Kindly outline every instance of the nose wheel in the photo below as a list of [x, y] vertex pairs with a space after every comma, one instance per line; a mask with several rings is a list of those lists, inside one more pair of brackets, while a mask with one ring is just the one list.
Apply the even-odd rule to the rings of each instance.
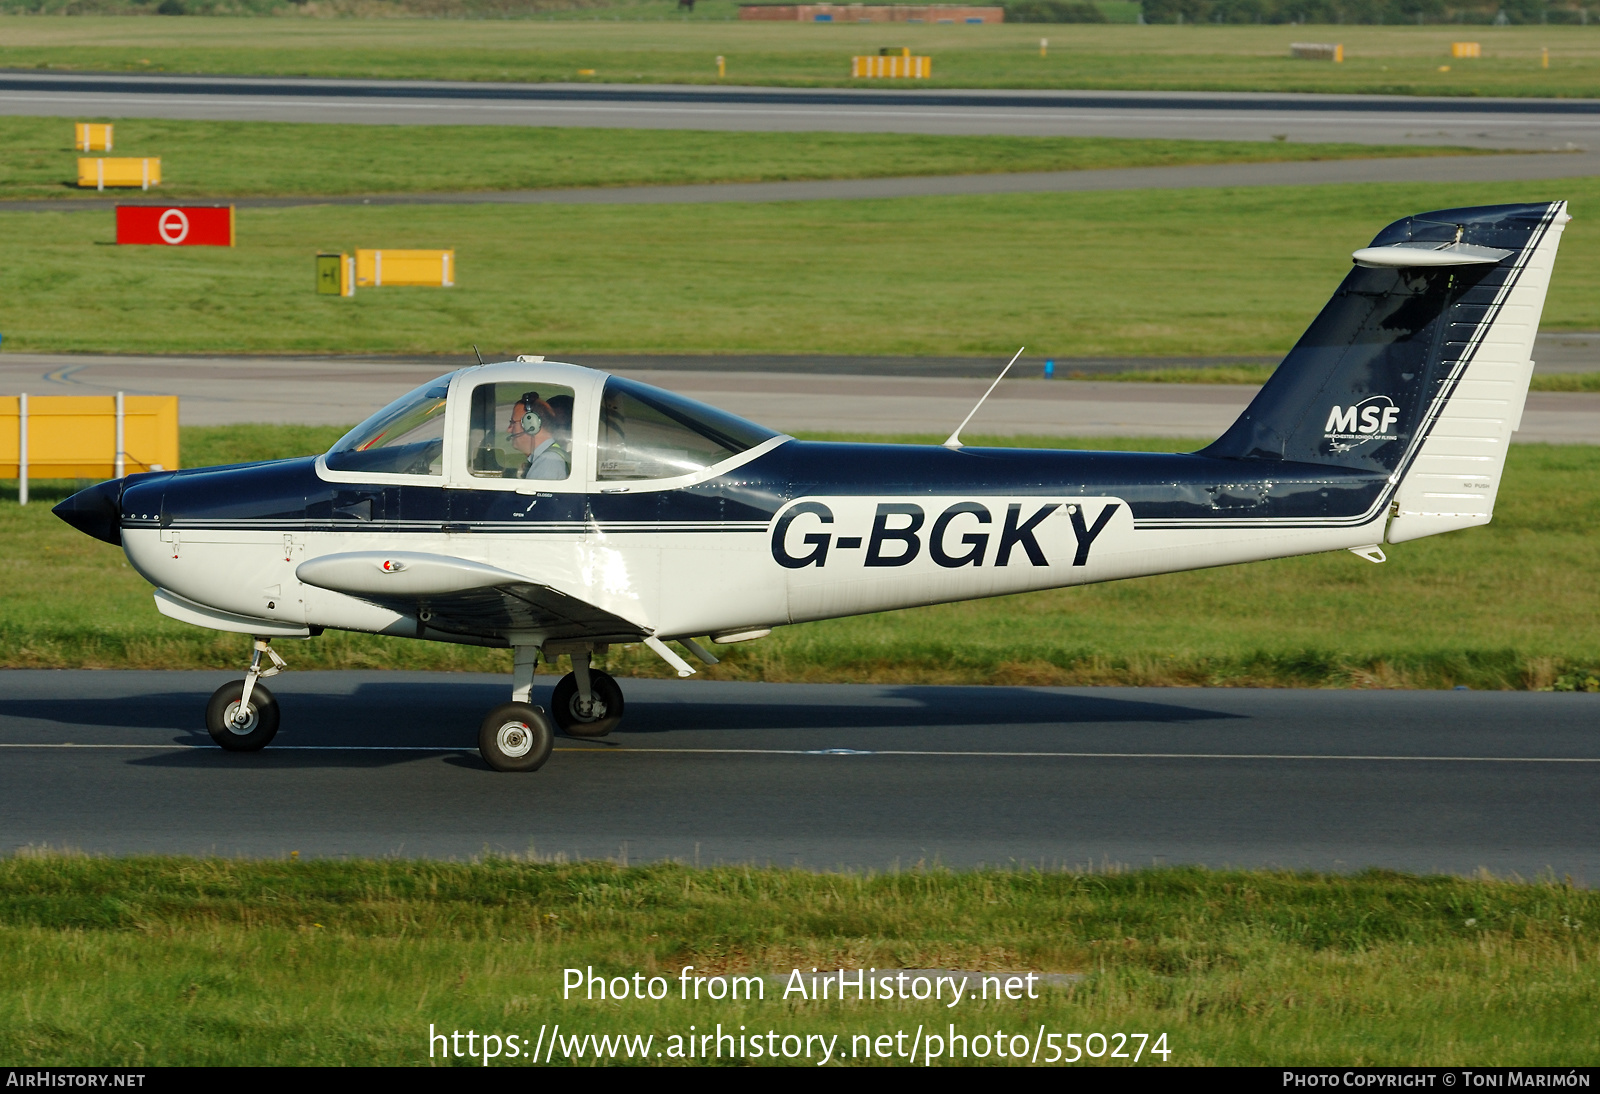
[[[287, 667], [281, 657], [269, 647], [270, 638], [255, 638], [250, 666], [244, 679], [223, 685], [210, 698], [206, 711], [207, 728], [214, 742], [225, 750], [239, 752], [259, 751], [273, 739], [279, 727], [279, 710], [276, 698], [259, 680], [277, 674]], [[263, 654], [272, 662], [266, 669], [262, 668]]]
[[256, 682], [247, 700], [244, 695], [246, 680], [238, 680], [222, 685], [210, 698], [206, 711], [207, 728], [214, 742], [225, 750], [237, 752], [259, 751], [272, 740], [279, 728], [279, 707], [275, 698], [266, 686]]

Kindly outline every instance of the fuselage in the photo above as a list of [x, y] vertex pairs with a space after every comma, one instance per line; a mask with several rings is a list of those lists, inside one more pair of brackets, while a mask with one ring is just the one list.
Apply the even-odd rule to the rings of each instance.
[[[416, 635], [416, 622], [357, 598], [303, 584], [294, 573], [309, 558], [365, 550], [419, 552], [472, 560], [525, 576], [668, 636], [706, 634], [1371, 544], [1381, 540], [1388, 485], [1383, 474], [1279, 463], [1261, 478], [1261, 463], [1176, 454], [821, 443], [783, 439], [691, 485], [518, 493], [462, 486], [329, 482], [316, 457], [131, 478], [123, 495], [122, 541], [133, 565], [153, 584], [197, 604], [287, 624]], [[493, 634], [461, 635], [461, 641], [493, 641]]]

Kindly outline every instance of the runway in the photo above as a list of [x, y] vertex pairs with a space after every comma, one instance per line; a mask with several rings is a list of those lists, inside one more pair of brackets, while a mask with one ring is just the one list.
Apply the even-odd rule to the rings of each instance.
[[1600, 126], [1600, 101], [1578, 100], [1150, 92], [901, 91], [645, 85], [541, 84], [425, 81], [337, 80], [12, 71], [0, 74], [0, 114], [404, 124], [461, 124], [685, 129], [1098, 136], [1454, 145], [1539, 151], [1596, 150]]
[[[943, 436], [966, 415], [1004, 362], [998, 359], [933, 358], [919, 371], [919, 359], [736, 357], [636, 357], [572, 354], [563, 359], [598, 367], [683, 393], [786, 432], [935, 433]], [[178, 394], [182, 425], [219, 425], [248, 422], [352, 425], [413, 387], [469, 362], [463, 359], [175, 358], [7, 353], [0, 357], [0, 391], [36, 395]], [[1039, 380], [1041, 361], [1019, 362], [1015, 378], [1004, 381], [973, 420], [967, 435], [1137, 436], [1218, 437], [1246, 406], [1257, 388], [1247, 385]], [[1531, 392], [1517, 437], [1520, 442], [1600, 444], [1600, 393]], [[1600, 334], [1542, 335], [1535, 350], [1541, 371], [1600, 371]], [[1116, 366], [1111, 360], [1084, 362], [1087, 372]], [[1173, 366], [1203, 366], [1207, 359], [1174, 359]], [[1057, 361], [1059, 376], [1073, 370], [1072, 360]], [[1133, 366], [1160, 364], [1157, 359], [1140, 359]]]
[[1581, 885], [1600, 877], [1600, 743], [1593, 732], [1600, 696], [1532, 693], [788, 685], [626, 680], [629, 711], [625, 725], [602, 743], [563, 739], [545, 769], [530, 775], [494, 774], [474, 754], [477, 720], [506, 693], [501, 677], [371, 672], [292, 673], [272, 680], [285, 720], [275, 745], [259, 755], [229, 755], [211, 745], [199, 718], [208, 692], [237, 672], [6, 671], [0, 677], [0, 849], [45, 845], [99, 853], [463, 857], [489, 853], [886, 869], [918, 863], [1069, 866], [1176, 864], [1352, 870], [1375, 866], [1411, 871], [1570, 876]]

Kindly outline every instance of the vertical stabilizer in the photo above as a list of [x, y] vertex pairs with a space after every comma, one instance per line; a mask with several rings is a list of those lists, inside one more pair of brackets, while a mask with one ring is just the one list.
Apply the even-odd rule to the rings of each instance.
[[1318, 464], [1386, 476], [1389, 486], [1374, 503], [1373, 517], [1393, 505], [1387, 539], [1395, 542], [1489, 522], [1511, 434], [1518, 429], [1532, 371], [1531, 353], [1562, 228], [1569, 219], [1564, 201], [1435, 211], [1396, 221], [1353, 256], [1356, 267], [1240, 418], [1203, 455], [1228, 459]]

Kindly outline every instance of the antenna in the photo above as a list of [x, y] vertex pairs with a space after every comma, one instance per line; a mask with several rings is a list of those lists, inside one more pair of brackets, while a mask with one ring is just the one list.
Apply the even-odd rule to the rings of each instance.
[[476, 344], [471, 344], [478, 363], [480, 366], [484, 364], [484, 361], [480, 353]]
[[1020, 348], [975, 405], [972, 410], [943, 444], [944, 447], [955, 449], [962, 447], [960, 432], [968, 424], [991, 393], [995, 389], [1024, 350], [1025, 346]]

